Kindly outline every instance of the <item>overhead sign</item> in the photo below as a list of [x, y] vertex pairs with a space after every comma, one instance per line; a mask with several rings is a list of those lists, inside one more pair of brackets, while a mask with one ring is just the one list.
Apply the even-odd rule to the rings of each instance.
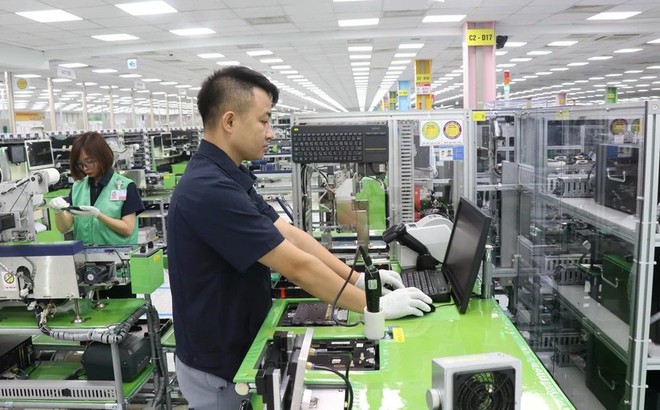
[[28, 80], [24, 78], [17, 78], [16, 81], [16, 88], [19, 90], [25, 90], [28, 88], [29, 84], [28, 85]]
[[57, 73], [57, 77], [70, 79], [75, 80], [76, 78], [75, 71], [72, 69], [59, 66], [57, 66], [56, 73]]
[[496, 44], [496, 40], [495, 36], [494, 29], [490, 28], [491, 29], [468, 29], [466, 33], [467, 38], [466, 39], [468, 46], [493, 46]]
[[126, 60], [127, 64], [127, 68], [130, 69], [137, 69], [138, 65], [137, 62], [137, 58], [129, 58]]
[[22, 112], [17, 112], [15, 113], [15, 117], [16, 121], [20, 122], [35, 121], [42, 121], [44, 118], [43, 112], [35, 111], [24, 111]]

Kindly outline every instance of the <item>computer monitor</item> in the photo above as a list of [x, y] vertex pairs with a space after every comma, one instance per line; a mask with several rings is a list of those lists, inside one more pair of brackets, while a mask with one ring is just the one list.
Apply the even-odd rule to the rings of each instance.
[[165, 132], [160, 134], [162, 138], [162, 144], [163, 148], [167, 149], [169, 148], [173, 148], [173, 142], [172, 133], [168, 132]]
[[485, 251], [485, 246], [492, 217], [487, 215], [474, 204], [465, 198], [461, 196], [454, 220], [453, 227], [443, 263], [443, 269], [451, 286], [452, 295], [460, 314], [465, 314]]
[[39, 140], [25, 141], [25, 147], [27, 154], [28, 170], [37, 170], [54, 167], [54, 160], [51, 142], [48, 138], [48, 140]]
[[25, 162], [26, 160], [25, 148], [23, 144], [12, 144], [7, 147], [7, 153], [8, 159], [11, 163], [15, 164], [19, 164]]

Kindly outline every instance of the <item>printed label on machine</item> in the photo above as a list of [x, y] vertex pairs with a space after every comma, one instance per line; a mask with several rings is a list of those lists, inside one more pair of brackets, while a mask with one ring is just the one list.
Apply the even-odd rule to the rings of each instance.
[[13, 291], [17, 290], [17, 284], [15, 278], [15, 276], [10, 272], [3, 272], [2, 275], [3, 279], [2, 283], [3, 287], [3, 290], [8, 291]]

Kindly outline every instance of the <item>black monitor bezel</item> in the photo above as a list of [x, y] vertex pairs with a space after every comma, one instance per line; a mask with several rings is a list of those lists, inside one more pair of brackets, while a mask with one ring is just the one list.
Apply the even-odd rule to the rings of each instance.
[[485, 251], [485, 247], [492, 218], [486, 214], [473, 203], [464, 197], [461, 196], [454, 219], [452, 230], [443, 262], [443, 266], [448, 268], [447, 263], [456, 230], [457, 221], [465, 217], [464, 213], [472, 211], [481, 219], [476, 223], [480, 223], [480, 234], [478, 241], [477, 253], [473, 259], [470, 268], [470, 276], [464, 288], [459, 287], [456, 279], [450, 269], [444, 269], [447, 279], [450, 283], [452, 296], [455, 303], [460, 314], [464, 314], [467, 310], [468, 305], [472, 294], [472, 289], [476, 281]]
[[[51, 139], [42, 139], [40, 140], [29, 140], [24, 142], [25, 149], [28, 168], [30, 171], [34, 170], [38, 170], [50, 168], [54, 167], [54, 156]], [[50, 163], [33, 164], [35, 163], [37, 158], [35, 154], [32, 153], [32, 147], [37, 144], [47, 144], [49, 148], [50, 152]]]

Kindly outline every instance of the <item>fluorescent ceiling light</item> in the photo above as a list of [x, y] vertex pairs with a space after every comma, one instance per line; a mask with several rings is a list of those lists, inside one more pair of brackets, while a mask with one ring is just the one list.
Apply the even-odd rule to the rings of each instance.
[[555, 41], [548, 44], [548, 46], [555, 47], [560, 47], [571, 46], [579, 42], [577, 41], [572, 41], [566, 40], [564, 41]]
[[541, 76], [548, 75], [552, 74], [552, 72], [538, 72], [534, 74]]
[[588, 58], [588, 60], [594, 61], [598, 61], [607, 60], [613, 58], [612, 56], [596, 56]]
[[423, 18], [422, 23], [429, 23], [450, 22], [459, 22], [463, 20], [467, 15], [428, 15]]
[[284, 75], [291, 74], [298, 74], [298, 71], [296, 70], [283, 70], [285, 71], [280, 71], [281, 74], [286, 74]]
[[583, 66], [590, 64], [587, 62], [575, 62], [567, 64], [568, 67]]
[[506, 63], [504, 64], [500, 64], [496, 65], [496, 67], [501, 68], [508, 68], [516, 66], [516, 64], [512, 63]]
[[187, 29], [180, 29], [170, 30], [171, 33], [176, 35], [183, 36], [189, 36], [209, 34], [214, 34], [215, 32], [214, 30], [207, 28], [191, 28]]
[[273, 55], [273, 52], [269, 50], [251, 50], [253, 51], [249, 51], [245, 52], [250, 56], [254, 56], [252, 57], [259, 56]]
[[52, 9], [50, 10], [29, 11], [25, 12], [16, 12], [16, 14], [29, 19], [42, 23], [57, 22], [72, 21], [83, 20], [79, 17], [67, 12], [60, 9]]
[[179, 84], [177, 82], [169, 81], [167, 82], [161, 82], [160, 85], [175, 85]]
[[163, 1], [144, 1], [146, 2], [127, 3], [119, 4], [115, 4], [115, 6], [134, 16], [174, 13], [178, 11]]
[[602, 80], [605, 78], [600, 76], [594, 76], [596, 77], [591, 77], [588, 79], [593, 81], [597, 80]]
[[216, 62], [216, 64], [222, 66], [227, 66], [240, 65], [240, 62], [238, 61], [220, 61]]
[[271, 66], [272, 69], [289, 69], [293, 68], [289, 65], [274, 65], [276, 66]]
[[394, 58], [408, 58], [415, 57], [416, 55], [416, 53], [395, 53], [394, 56]]
[[160, 82], [163, 80], [156, 78], [146, 78], [141, 80], [143, 82]]
[[341, 27], [352, 27], [361, 26], [378, 25], [379, 21], [379, 18], [366, 18], [362, 19], [350, 19], [338, 20], [338, 25]]
[[352, 70], [353, 72], [368, 71], [371, 69], [368, 67], [353, 67]]
[[62, 82], [69, 82], [73, 81], [71, 79], [63, 78], [54, 78], [53, 77], [52, 82], [58, 83]]
[[60, 67], [69, 68], [81, 68], [86, 67], [89, 65], [82, 63], [67, 63], [63, 64], [59, 64]]
[[409, 60], [393, 60], [391, 63], [391, 65], [405, 65], [410, 63], [412, 61], [408, 59]]
[[606, 74], [605, 77], [619, 77], [623, 75], [624, 74], [618, 73], [613, 73], [611, 74]]
[[502, 56], [508, 53], [508, 51], [500, 50], [499, 50], [495, 52], [495, 55], [498, 56]]
[[140, 39], [137, 37], [129, 34], [123, 33], [119, 33], [117, 34], [96, 35], [90, 36], [93, 38], [98, 40], [110, 42], [115, 41], [122, 41], [135, 40]]
[[348, 49], [349, 52], [357, 52], [372, 51], [373, 47], [370, 45], [366, 46], [349, 46]]
[[211, 59], [220, 58], [224, 58], [224, 55], [220, 53], [201, 53], [203, 54], [198, 54], [197, 56], [204, 59]]
[[92, 72], [97, 73], [115, 73], [118, 71], [114, 69], [106, 68], [108, 69], [96, 69], [92, 70]]
[[266, 64], [279, 63], [283, 62], [284, 61], [280, 58], [268, 58], [266, 59], [262, 59], [259, 61]]
[[627, 74], [634, 74], [641, 73], [644, 71], [642, 70], [629, 70], [624, 72]]
[[647, 44], [660, 44], [660, 38], [658, 39], [652, 40], [647, 42]]
[[425, 45], [422, 43], [401, 43], [398, 48], [401, 49], [420, 49]]
[[126, 78], [138, 78], [143, 77], [139, 74], [133, 73], [129, 74], [125, 74], [119, 75], [119, 77]]
[[556, 68], [551, 68], [550, 71], [567, 71], [570, 69], [566, 67], [558, 67]]
[[508, 42], [503, 46], [505, 47], [512, 48], [517, 47], [521, 47], [527, 44], [526, 42]]
[[372, 56], [368, 54], [366, 55], [349, 55], [349, 59], [353, 60], [362, 59], [370, 59], [371, 57]]
[[548, 50], [536, 50], [525, 53], [528, 55], [537, 56], [543, 55], [547, 55], [552, 53], [552, 51]]
[[27, 79], [34, 78], [40, 78], [41, 76], [42, 75], [34, 74], [15, 74], [15, 77], [23, 78]]
[[641, 48], [625, 48], [627, 49], [623, 49], [615, 50], [614, 53], [632, 53], [644, 50]]
[[660, 65], [653, 65], [655, 66], [650, 66], [646, 68], [648, 69], [660, 69]]
[[189, 88], [192, 86], [190, 85], [176, 85], [175, 88]]
[[599, 13], [586, 19], [588, 20], [619, 20], [626, 19], [642, 13], [637, 11], [631, 12], [605, 12]]
[[514, 58], [509, 61], [513, 62], [527, 62], [532, 60], [532, 58]]
[[351, 66], [369, 66], [370, 64], [370, 62], [351, 62]]

